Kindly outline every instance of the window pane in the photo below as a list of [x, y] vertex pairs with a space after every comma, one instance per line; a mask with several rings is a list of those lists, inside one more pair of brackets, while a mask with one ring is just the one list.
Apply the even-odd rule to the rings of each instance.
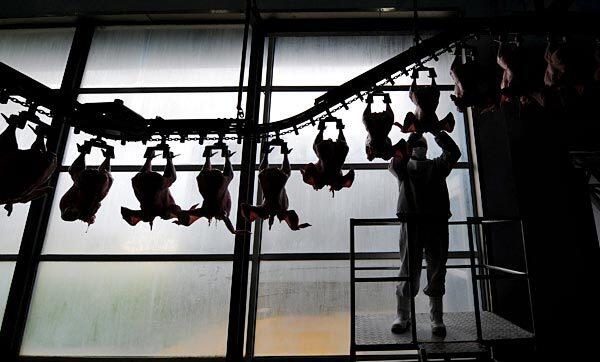
[[0, 254], [18, 254], [28, 214], [30, 203], [25, 204], [14, 204], [11, 216], [8, 216], [4, 208], [0, 209]]
[[[330, 252], [349, 252], [349, 218], [378, 218], [395, 217], [398, 194], [397, 180], [386, 170], [362, 170], [356, 172], [355, 181], [351, 188], [336, 192], [334, 198], [325, 188], [317, 192], [303, 182], [300, 172], [294, 171], [287, 184], [287, 191], [290, 201], [290, 209], [296, 210], [302, 222], [311, 222], [312, 226], [292, 233], [285, 223], [276, 222], [270, 231], [265, 223], [262, 236], [262, 253]], [[465, 220], [467, 216], [471, 216], [470, 187], [467, 170], [455, 169], [447, 179], [451, 203], [452, 220]], [[370, 228], [373, 235], [381, 241], [367, 247], [367, 251], [397, 250], [398, 234], [392, 229]], [[452, 246], [460, 250], [465, 250], [467, 243], [466, 229], [452, 227], [451, 234]]]
[[[357, 314], [384, 314], [392, 316], [396, 314], [396, 282], [382, 282], [378, 283], [356, 283], [356, 308]], [[444, 312], [469, 312], [474, 310], [472, 289], [471, 274], [469, 268], [448, 268], [446, 278], [446, 293], [443, 298], [444, 306]], [[415, 308], [417, 313], [429, 313], [429, 299], [422, 291], [427, 284], [426, 269], [422, 269], [419, 292], [415, 299]], [[399, 260], [358, 260], [357, 266], [383, 266], [400, 267]], [[356, 271], [356, 277], [393, 277], [398, 276], [398, 271], [394, 270], [378, 271]], [[468, 265], [469, 261], [465, 259], [450, 259], [446, 265]]]
[[140, 87], [163, 86], [237, 86], [239, 79], [243, 32], [243, 28], [239, 26], [220, 27], [199, 26], [195, 27], [152, 27], [98, 28], [95, 34], [82, 84], [83, 87]]
[[231, 264], [218, 262], [197, 263], [185, 262], [146, 263], [94, 262], [89, 263], [43, 262], [40, 266], [21, 351], [23, 355], [64, 356], [221, 356], [225, 355], [231, 274]]
[[[178, 93], [172, 94], [162, 93], [158, 94], [150, 93], [148, 94], [91, 94], [79, 96], [79, 101], [83, 103], [104, 102], [112, 102], [115, 98], [123, 100], [125, 105], [149, 120], [159, 115], [165, 119], [189, 119], [218, 118], [235, 117], [235, 106], [237, 102], [237, 93]], [[106, 141], [115, 147], [115, 158], [111, 163], [115, 165], [134, 165], [143, 163], [143, 156], [147, 146], [139, 142], [130, 142], [125, 146], [121, 146], [119, 141]], [[181, 143], [176, 141], [170, 143], [174, 153], [180, 155], [174, 160], [178, 164], [204, 164], [204, 159], [202, 155], [204, 146], [192, 141]], [[71, 132], [63, 164], [69, 166], [78, 155], [76, 144], [93, 137], [83, 132], [77, 135]], [[231, 151], [237, 152], [231, 159], [233, 164], [241, 162], [241, 144], [237, 145], [237, 141], [226, 141]], [[96, 152], [86, 158], [90, 164], [100, 164], [103, 159], [100, 152]], [[161, 158], [156, 158], [153, 163], [157, 165], [165, 164], [165, 160]], [[205, 146], [212, 143], [215, 141], [206, 141]], [[214, 162], [221, 157], [218, 153]], [[245, 94], [242, 102], [245, 102]]]
[[36, 29], [20, 30], [0, 30], [0, 61], [8, 65], [51, 88], [59, 88], [61, 83], [70, 49], [74, 31], [73, 29]]
[[[349, 312], [350, 294], [349, 287], [350, 273], [348, 261], [262, 261], [261, 265], [257, 307], [257, 317], [255, 350], [256, 356], [327, 355], [347, 355], [349, 350]], [[356, 291], [357, 313], [383, 313], [394, 317], [396, 308], [395, 283], [359, 283]], [[470, 273], [469, 269], [448, 269], [446, 280], [445, 310], [448, 312], [473, 311]], [[416, 299], [416, 313], [428, 313], [428, 298], [421, 291]], [[379, 260], [377, 261], [360, 261], [360, 266], [371, 266], [375, 265], [398, 266], [398, 260]], [[420, 287], [426, 286], [426, 274], [423, 270]], [[466, 260], [451, 260], [447, 264], [465, 264]], [[380, 276], [397, 276], [397, 271], [390, 271]]]
[[[279, 37], [276, 42], [273, 83], [275, 85], [339, 85], [404, 51], [413, 45], [412, 36], [323, 36], [321, 37]], [[441, 56], [438, 62], [429, 62], [424, 65], [435, 67], [438, 77], [437, 84], [453, 84], [449, 74], [449, 70], [453, 57], [447, 54]], [[395, 83], [400, 84], [410, 84], [411, 78], [403, 75]]]
[[[362, 117], [366, 104], [358, 101], [349, 105], [349, 110], [340, 110], [333, 115], [345, 121], [344, 133], [350, 149], [346, 162], [351, 163], [368, 163], [365, 152], [365, 144], [367, 133], [362, 121]], [[299, 113], [312, 106], [315, 99], [322, 93], [304, 92], [277, 92], [272, 94], [271, 113], [271, 121], [275, 122]], [[300, 131], [299, 137], [293, 134], [284, 138], [293, 151], [290, 155], [290, 162], [295, 163], [316, 162], [316, 157], [312, 149], [312, 145], [318, 131], [315, 127], [308, 127]], [[458, 144], [462, 154], [460, 161], [468, 161], [468, 155], [465, 137], [464, 119], [462, 115], [456, 111], [449, 97], [452, 92], [441, 92], [440, 103], [437, 113], [440, 118], [445, 117], [448, 112], [452, 112], [456, 120], [456, 128], [450, 135]], [[394, 112], [395, 120], [403, 124], [406, 112], [414, 112], [415, 108], [409, 98], [408, 93], [409, 92], [391, 92], [392, 102], [391, 106]], [[429, 148], [428, 157], [432, 158], [441, 155], [441, 150], [436, 144], [432, 135], [428, 133], [424, 136], [428, 139]], [[393, 127], [390, 133], [390, 138], [394, 144], [401, 138], [408, 138], [408, 134], [403, 134], [398, 127]], [[338, 132], [333, 124], [329, 124], [324, 137], [336, 139]], [[379, 112], [384, 110], [383, 101], [372, 105], [373, 112]], [[373, 163], [388, 163], [381, 159], [377, 159]]]
[[266, 262], [261, 262], [259, 288], [258, 292], [255, 352], [256, 356], [327, 355], [344, 355], [349, 353], [349, 264], [345, 261]]
[[[109, 94], [84, 94], [79, 97], [79, 101], [83, 103], [104, 102], [111, 102], [115, 99], [122, 99], [125, 105], [145, 118], [152, 119], [159, 116], [165, 119], [202, 119], [207, 118], [211, 119], [232, 117], [236, 117], [237, 93], [231, 92], [218, 92], [216, 93], [131, 93]], [[242, 103], [245, 104], [245, 96]]]
[[[140, 253], [206, 253], [210, 254], [233, 253], [234, 236], [228, 231], [223, 222], [213, 220], [211, 226], [204, 217], [188, 227], [180, 226], [159, 218], [155, 219], [153, 230], [150, 230], [150, 224], [141, 222], [135, 226], [131, 226], [122, 219], [120, 212], [122, 205], [131, 209], [139, 209], [139, 203], [136, 199], [131, 184], [131, 179], [135, 173], [125, 172], [113, 172], [113, 185], [96, 216], [96, 222], [89, 227], [83, 222], [65, 222], [60, 218], [59, 200], [73, 183], [68, 173], [61, 173], [57, 187], [57, 196], [53, 204], [43, 252], [51, 254], [92, 253], [115, 253], [119, 254]], [[182, 208], [187, 209], [202, 200], [197, 188], [196, 180], [197, 172], [177, 172], [178, 179], [171, 188], [174, 199]], [[229, 188], [232, 198], [232, 221], [234, 225], [237, 212], [237, 197], [240, 173], [236, 172]]]
[[4, 315], [6, 305], [11, 284], [15, 265], [15, 262], [0, 262], [0, 319], [2, 319]]

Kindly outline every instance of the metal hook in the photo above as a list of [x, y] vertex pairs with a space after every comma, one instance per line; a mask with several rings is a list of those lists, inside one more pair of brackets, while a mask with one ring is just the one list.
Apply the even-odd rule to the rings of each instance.
[[105, 150], [104, 155], [114, 160], [115, 156], [114, 151], [114, 147], [110, 145], [100, 137], [97, 137], [92, 139], [84, 141], [83, 145], [78, 145], [78, 151], [81, 153], [90, 154], [92, 148], [97, 148]]
[[162, 135], [162, 139], [160, 143], [158, 145], [154, 146], [147, 147], [146, 151], [144, 155], [145, 158], [150, 158], [154, 157], [155, 151], [162, 151], [163, 153], [163, 158], [167, 158], [172, 157], [172, 153], [170, 151], [170, 146], [167, 144], [165, 135]]
[[224, 135], [220, 134], [219, 137], [218, 141], [211, 145], [206, 146], [203, 153], [203, 157], [212, 157], [212, 151], [215, 150], [220, 150], [221, 152], [222, 157], [226, 157], [234, 153], [229, 154], [229, 149], [226, 143], [223, 142]]
[[326, 123], [335, 123], [336, 125], [336, 129], [344, 129], [345, 127], [342, 120], [338, 118], [332, 116], [321, 119], [319, 122], [318, 129], [321, 130], [325, 130], [326, 128]]
[[375, 91], [377, 92], [370, 93], [367, 98], [366, 103], [368, 104], [372, 104], [373, 102], [373, 98], [376, 97], [383, 97], [383, 102], [386, 104], [390, 104], [391, 102], [391, 98], [389, 94], [381, 91]]

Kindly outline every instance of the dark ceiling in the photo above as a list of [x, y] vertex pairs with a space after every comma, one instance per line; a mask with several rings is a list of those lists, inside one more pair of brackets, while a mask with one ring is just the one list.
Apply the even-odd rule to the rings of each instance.
[[[196, 18], [239, 19], [245, 6], [245, 0], [143, 0], [100, 0], [92, 1], [70, 0], [22, 0], [18, 1], [2, 0], [0, 11], [0, 22], [7, 24], [12, 23], [63, 22], [73, 21], [82, 16], [89, 17], [142, 20], [149, 22], [161, 19], [192, 19]], [[266, 17], [279, 17], [283, 16], [294, 17], [368, 17], [387, 16], [408, 17], [413, 6], [413, 0], [396, 1], [388, 0], [286, 0], [257, 0], [257, 6]], [[512, 14], [516, 12], [533, 11], [542, 4], [547, 7], [552, 3], [568, 3], [570, 11], [600, 11], [600, 1], [578, 0], [574, 1], [548, 0], [450, 0], [417, 0], [419, 9], [428, 10], [424, 16], [444, 16], [446, 10], [467, 17], [485, 17]]]

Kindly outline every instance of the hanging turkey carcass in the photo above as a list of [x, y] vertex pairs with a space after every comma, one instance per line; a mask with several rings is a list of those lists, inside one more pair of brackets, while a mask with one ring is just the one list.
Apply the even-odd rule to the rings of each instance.
[[180, 215], [181, 209], [176, 203], [170, 192], [169, 188], [176, 180], [176, 170], [173, 163], [173, 154], [166, 148], [163, 154], [167, 161], [164, 173], [162, 175], [157, 172], [152, 171], [151, 166], [152, 159], [155, 157], [154, 153], [154, 149], [150, 148], [146, 155], [146, 159], [145, 163], [141, 169], [132, 179], [132, 184], [135, 195], [140, 204], [140, 210], [134, 210], [124, 207], [121, 208], [121, 213], [124, 220], [131, 225], [134, 226], [141, 221], [148, 222], [152, 228], [154, 219], [158, 217], [165, 220], [176, 218]]
[[[363, 113], [362, 120], [368, 134], [366, 139], [365, 148], [367, 158], [370, 162], [376, 158], [387, 160], [392, 158], [397, 149], [398, 144], [393, 145], [389, 136], [390, 131], [394, 125], [400, 126], [398, 122], [394, 123], [394, 114], [390, 105], [391, 99], [388, 93], [376, 92], [369, 95], [366, 100], [367, 105]], [[372, 112], [372, 104], [375, 97], [382, 97], [385, 104], [385, 110], [381, 112]]]
[[331, 139], [324, 140], [323, 134], [325, 130], [325, 122], [321, 122], [319, 126], [319, 131], [313, 143], [313, 149], [318, 159], [317, 163], [310, 163], [306, 165], [300, 170], [302, 174], [304, 182], [312, 186], [315, 190], [319, 190], [328, 185], [333, 195], [335, 191], [338, 191], [345, 187], [351, 187], [354, 180], [355, 174], [353, 169], [349, 170], [344, 176], [342, 169], [349, 150], [346, 140], [343, 133], [343, 125], [340, 120], [333, 118], [336, 123], [339, 130], [336, 142]]
[[[289, 204], [289, 200], [285, 188], [285, 186], [291, 174], [291, 167], [289, 163], [288, 156], [290, 151], [282, 140], [277, 140], [269, 143], [262, 161], [259, 168], [259, 186], [262, 192], [263, 198], [262, 204], [257, 206], [242, 204], [242, 213], [245, 218], [251, 222], [259, 219], [268, 220], [270, 230], [276, 216], [280, 221], [286, 221], [291, 230], [298, 230], [312, 225], [306, 223], [300, 224], [298, 214], [293, 210], [288, 210]], [[278, 145], [281, 149], [283, 156], [283, 162], [281, 168], [268, 166], [268, 154], [271, 152], [270, 145]]]
[[223, 171], [212, 166], [210, 159], [215, 155], [210, 152], [214, 147], [210, 146], [205, 149], [204, 156], [206, 160], [201, 171], [196, 179], [199, 192], [204, 199], [200, 208], [193, 207], [187, 211], [181, 211], [175, 223], [186, 226], [193, 224], [198, 219], [203, 217], [208, 218], [209, 224], [214, 217], [217, 220], [223, 220], [228, 230], [233, 234], [239, 233], [235, 229], [229, 217], [230, 215], [232, 203], [231, 196], [228, 187], [234, 176], [233, 168], [230, 159], [234, 152], [230, 152], [227, 148], [223, 148], [223, 154], [225, 158], [225, 163]]
[[415, 112], [408, 112], [405, 118], [404, 123], [401, 127], [402, 132], [407, 133], [411, 133], [415, 132], [420, 133], [430, 132], [433, 130], [444, 130], [448, 132], [452, 132], [455, 126], [455, 120], [452, 113], [448, 113], [441, 121], [435, 113], [439, 104], [440, 92], [435, 80], [435, 71], [431, 68], [425, 69], [419, 69], [429, 71], [431, 79], [431, 85], [417, 85], [418, 70], [413, 71], [413, 81], [410, 88], [409, 97], [416, 107]]
[[76, 145], [80, 153], [68, 170], [73, 181], [73, 185], [64, 195], [60, 201], [61, 216], [63, 220], [70, 221], [81, 220], [89, 225], [94, 223], [97, 212], [101, 206], [101, 202], [107, 195], [112, 185], [113, 181], [110, 171], [110, 159], [114, 157], [112, 147], [107, 146], [102, 151], [105, 158], [101, 165], [96, 169], [86, 169], [85, 157], [91, 150], [91, 144]]
[[42, 196], [53, 188], [45, 185], [56, 169], [57, 163], [57, 158], [55, 154], [47, 150], [44, 139], [44, 130], [41, 125], [31, 129], [36, 133], [36, 139], [28, 150], [19, 149], [16, 137], [17, 123], [13, 117], [7, 117], [3, 115], [9, 126], [0, 135], [0, 204], [4, 204], [9, 216], [12, 212], [14, 203], [26, 203]]

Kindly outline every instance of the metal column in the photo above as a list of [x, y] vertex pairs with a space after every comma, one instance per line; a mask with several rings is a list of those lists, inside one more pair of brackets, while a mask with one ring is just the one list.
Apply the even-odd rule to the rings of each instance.
[[[1, 332], [0, 345], [2, 356], [11, 360], [18, 357], [23, 336], [37, 272], [41, 252], [46, 233], [46, 229], [54, 199], [56, 187], [60, 172], [56, 171], [53, 175], [48, 184], [54, 188], [45, 197], [32, 201], [28, 215], [10, 290]], [[61, 98], [66, 102], [58, 106], [52, 121], [51, 133], [47, 141], [47, 149], [56, 153], [58, 165], [61, 165], [69, 132], [69, 128], [64, 121], [65, 113], [70, 107], [70, 102], [77, 99], [77, 91], [80, 86], [95, 28], [90, 24], [86, 23], [78, 26], [75, 32], [60, 89]]]
[[[263, 61], [264, 41], [264, 32], [258, 24], [254, 23], [252, 29], [250, 63], [249, 67], [248, 90], [246, 104], [245, 131], [241, 167], [239, 195], [238, 203], [252, 203], [254, 194], [255, 168], [257, 148], [256, 142], [252, 135], [253, 131], [258, 123], [260, 104], [260, 97]], [[251, 224], [242, 216], [241, 208], [238, 208], [236, 226], [237, 230], [244, 230], [248, 232], [236, 235], [235, 239], [234, 258], [232, 277], [227, 346], [227, 361], [242, 362], [244, 346], [246, 306], [251, 233]]]

